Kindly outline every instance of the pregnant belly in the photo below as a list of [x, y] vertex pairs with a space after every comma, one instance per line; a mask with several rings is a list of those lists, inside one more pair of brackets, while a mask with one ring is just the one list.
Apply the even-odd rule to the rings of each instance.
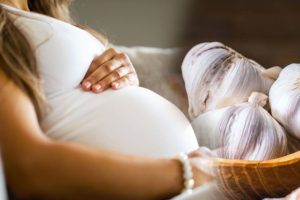
[[55, 97], [49, 100], [51, 107], [47, 115], [43, 120], [41, 125], [44, 132], [50, 137], [56, 140], [71, 141], [99, 148], [137, 155], [161, 157], [166, 157], [173, 156], [181, 152], [189, 152], [197, 148], [198, 144], [191, 125], [181, 111], [170, 102], [148, 89], [132, 86], [121, 90], [115, 91], [109, 90], [100, 94], [95, 94], [84, 92], [79, 88]]

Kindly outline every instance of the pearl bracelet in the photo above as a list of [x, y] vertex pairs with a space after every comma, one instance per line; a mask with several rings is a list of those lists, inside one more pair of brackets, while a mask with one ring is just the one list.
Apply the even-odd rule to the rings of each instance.
[[183, 188], [182, 193], [192, 193], [192, 190], [194, 186], [195, 182], [193, 178], [192, 168], [189, 161], [187, 154], [183, 153], [180, 153], [176, 158], [177, 160], [181, 162], [182, 166], [183, 175], [184, 183], [184, 190]]

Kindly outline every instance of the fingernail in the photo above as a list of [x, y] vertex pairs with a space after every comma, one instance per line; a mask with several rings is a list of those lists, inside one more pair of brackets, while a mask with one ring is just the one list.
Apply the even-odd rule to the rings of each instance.
[[83, 86], [87, 89], [89, 89], [91, 86], [92, 85], [91, 82], [87, 81], [86, 80], [83, 84]]
[[119, 86], [119, 84], [117, 83], [112, 83], [112, 87], [117, 89]]
[[101, 85], [97, 84], [93, 86], [93, 89], [97, 91], [99, 91], [101, 89]]

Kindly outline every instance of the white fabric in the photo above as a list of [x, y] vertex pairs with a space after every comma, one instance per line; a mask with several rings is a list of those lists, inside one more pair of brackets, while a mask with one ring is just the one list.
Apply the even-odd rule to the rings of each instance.
[[181, 152], [188, 152], [196, 149], [198, 145], [192, 127], [182, 112], [171, 103], [155, 93], [144, 88], [132, 86], [118, 91], [109, 90], [99, 94], [85, 92], [80, 89], [79, 85], [94, 57], [104, 51], [104, 46], [90, 34], [74, 26], [47, 16], [32, 13], [5, 6], [9, 10], [17, 16], [16, 23], [24, 32], [35, 47], [38, 63], [40, 67], [47, 99], [51, 107], [42, 122], [42, 129], [48, 136], [56, 140], [72, 141], [91, 146], [137, 155], [166, 157], [173, 156]]
[[185, 89], [181, 71], [181, 63], [184, 55], [183, 49], [177, 48], [164, 48], [146, 47], [136, 46], [132, 47], [116, 46], [119, 50], [126, 53], [130, 58], [139, 77], [140, 86], [147, 88], [153, 91], [167, 99], [173, 103], [187, 116], [188, 107], [188, 103]]

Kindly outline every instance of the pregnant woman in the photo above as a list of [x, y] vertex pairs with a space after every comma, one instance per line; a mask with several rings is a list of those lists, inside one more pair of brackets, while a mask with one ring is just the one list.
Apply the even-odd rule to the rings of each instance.
[[[134, 69], [126, 56], [113, 49], [107, 49], [103, 39], [97, 40], [93, 31], [74, 25], [69, 15], [69, 0], [0, 0], [0, 45], [0, 144], [8, 186], [17, 197], [35, 199], [162, 199], [179, 194], [183, 190], [189, 190], [194, 186], [200, 185], [210, 178], [201, 169], [202, 158], [195, 152], [188, 157], [180, 152], [188, 153], [197, 149], [198, 145], [191, 126], [186, 118], [173, 104], [151, 91], [137, 86], [138, 82]], [[179, 158], [174, 157], [179, 154]]]

